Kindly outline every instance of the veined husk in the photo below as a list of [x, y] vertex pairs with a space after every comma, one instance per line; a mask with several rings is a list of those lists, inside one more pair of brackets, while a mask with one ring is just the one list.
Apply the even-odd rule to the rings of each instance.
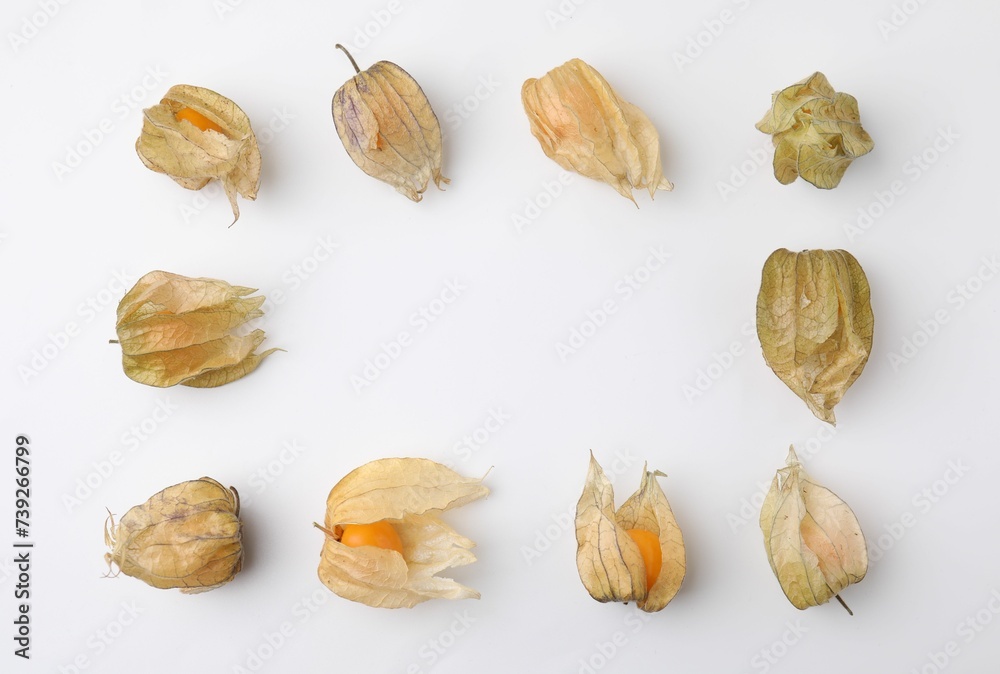
[[[248, 117], [234, 102], [209, 89], [188, 85], [176, 85], [170, 88], [159, 104], [144, 110], [143, 129], [136, 143], [136, 150], [143, 163], [152, 170], [166, 174], [186, 189], [201, 190], [212, 178], [220, 181], [228, 198], [236, 221], [240, 217], [236, 194], [255, 201], [260, 182], [261, 157], [257, 141]], [[223, 128], [223, 134], [213, 130], [202, 130], [187, 121], [178, 120], [176, 115], [182, 108], [191, 108]]]
[[154, 587], [163, 589], [178, 588], [184, 593], [193, 594], [214, 589], [232, 580], [241, 569], [243, 554], [239, 496], [234, 488], [227, 489], [211, 478], [204, 477], [166, 488], [143, 503], [130, 509], [116, 524], [110, 515], [105, 527], [105, 543], [112, 550], [104, 556], [110, 567], [113, 562], [126, 575], [134, 577]]
[[772, 107], [756, 126], [761, 131], [771, 135], [775, 149], [773, 164], [775, 177], [783, 184], [789, 184], [799, 176], [819, 188], [831, 189], [837, 186], [851, 162], [874, 149], [874, 142], [861, 125], [857, 101], [853, 96], [835, 91], [823, 74], [817, 71], [809, 77], [772, 95]]
[[874, 320], [870, 300], [870, 288], [863, 270], [855, 258], [845, 250], [810, 250], [794, 253], [786, 249], [778, 249], [770, 255], [763, 267], [761, 286], [757, 301], [757, 330], [765, 360], [779, 378], [804, 401], [816, 417], [835, 425], [834, 407], [862, 372], [871, 352]]
[[858, 520], [848, 505], [828, 489], [812, 481], [797, 459], [794, 448], [790, 447], [785, 467], [778, 470], [763, 504], [760, 517], [760, 524], [770, 565], [789, 601], [799, 610], [825, 603], [849, 585], [860, 582], [867, 573], [868, 557], [865, 539]]
[[532, 134], [537, 138], [545, 154], [565, 169], [610, 184], [623, 196], [635, 202], [631, 190], [647, 188], [652, 198], [657, 190], [672, 190], [672, 184], [663, 177], [658, 135], [652, 123], [639, 108], [622, 99], [606, 80], [593, 68], [580, 59], [573, 59], [538, 78], [527, 79], [522, 86], [522, 102], [529, 120]]
[[[443, 465], [422, 458], [391, 458], [373, 461], [355, 469], [335, 485], [328, 496], [324, 530], [325, 536], [318, 572], [321, 581], [338, 596], [375, 607], [394, 608], [411, 607], [433, 598], [457, 599], [481, 597], [479, 593], [450, 579], [436, 576], [439, 571], [475, 562], [474, 542], [460, 535], [440, 519], [440, 513], [487, 496], [489, 492], [480, 479], [466, 478]], [[387, 520], [399, 534], [404, 553], [369, 546], [349, 547], [339, 542], [344, 526], [350, 524], [369, 524]]]
[[123, 354], [123, 368], [127, 376], [140, 383], [160, 387], [168, 387], [178, 384], [203, 388], [219, 386], [241, 378], [254, 370], [263, 359], [278, 349], [271, 349], [259, 354], [254, 352], [265, 338], [264, 330], [256, 329], [242, 336], [237, 332], [245, 324], [262, 316], [261, 304], [266, 300], [263, 296], [248, 297], [255, 289], [230, 285], [223, 281], [205, 278], [190, 278], [162, 271], [153, 271], [143, 276], [118, 304], [116, 330]]
[[419, 202], [431, 179], [440, 190], [441, 184], [451, 182], [441, 174], [442, 158], [442, 136], [438, 120], [427, 98], [415, 80], [404, 70], [392, 62], [380, 61], [362, 72], [345, 48], [337, 44], [348, 56], [358, 73], [337, 90], [332, 100], [332, 113], [338, 134], [351, 159], [367, 174], [389, 184], [412, 201]]
[[[644, 469], [640, 488], [615, 512], [613, 487], [592, 452], [585, 487], [576, 508], [577, 566], [581, 580], [592, 597], [601, 602], [623, 602], [636, 601], [639, 608], [647, 612], [655, 612], [664, 608], [678, 592], [686, 572], [685, 550], [682, 535], [668, 502], [656, 479], [665, 474]], [[662, 560], [661, 572], [648, 592], [645, 565], [637, 545], [627, 533], [628, 529], [643, 529], [657, 535], [660, 541]]]

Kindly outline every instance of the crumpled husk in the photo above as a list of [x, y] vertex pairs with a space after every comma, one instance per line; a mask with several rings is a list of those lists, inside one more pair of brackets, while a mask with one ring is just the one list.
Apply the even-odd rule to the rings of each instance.
[[[325, 524], [321, 529], [325, 535], [318, 572], [321, 581], [336, 594], [350, 600], [381, 608], [410, 608], [429, 599], [442, 598], [447, 599], [480, 598], [479, 593], [450, 579], [436, 576], [440, 571], [474, 562], [473, 541], [458, 534], [439, 517], [440, 513], [487, 496], [489, 492], [480, 479], [466, 478], [443, 465], [422, 458], [389, 458], [370, 462], [354, 470], [337, 483], [328, 496]], [[344, 526], [351, 524], [369, 524], [381, 521], [389, 522], [401, 538], [403, 553], [371, 546], [351, 547], [339, 542]]]
[[167, 387], [179, 384], [201, 388], [216, 387], [239, 379], [253, 371], [266, 357], [278, 349], [271, 349], [259, 354], [255, 351], [265, 338], [264, 330], [256, 329], [244, 335], [237, 334], [245, 324], [262, 316], [263, 296], [249, 297], [256, 289], [234, 286], [219, 280], [204, 278], [191, 278], [162, 271], [153, 271], [143, 276], [118, 304], [116, 330], [123, 354], [122, 361], [125, 374], [136, 382], [158, 387]]
[[[682, 535], [668, 502], [656, 479], [665, 474], [644, 469], [640, 488], [615, 512], [613, 487], [592, 452], [584, 490], [578, 503], [576, 516], [577, 566], [581, 580], [592, 597], [600, 602], [635, 602], [645, 612], [655, 612], [664, 608], [678, 592], [686, 572], [685, 548]], [[627, 532], [630, 528], [653, 532], [659, 539], [662, 564], [660, 572], [652, 586], [648, 588], [646, 569], [639, 547]]]
[[835, 425], [834, 407], [862, 372], [871, 352], [874, 321], [867, 278], [856, 259], [845, 250], [808, 250], [796, 253], [780, 248], [770, 255], [763, 267], [761, 286], [757, 301], [757, 330], [765, 360], [779, 378], [806, 403], [815, 416]]
[[648, 189], [652, 198], [657, 190], [672, 190], [673, 186], [663, 175], [657, 131], [644, 113], [637, 107], [622, 99], [606, 80], [593, 68], [580, 59], [572, 59], [538, 79], [529, 79], [522, 85], [522, 102], [530, 123], [531, 131], [539, 142], [546, 155], [565, 169], [608, 184], [635, 204], [632, 189]]
[[835, 91], [823, 74], [817, 71], [809, 77], [772, 95], [772, 107], [756, 126], [761, 131], [771, 135], [775, 149], [773, 164], [775, 178], [783, 184], [789, 184], [799, 176], [819, 188], [830, 189], [837, 187], [849, 165], [857, 158], [871, 151], [875, 143], [861, 125], [857, 101], [853, 96]]
[[351, 159], [367, 174], [390, 185], [412, 201], [419, 202], [431, 179], [438, 188], [451, 181], [441, 175], [442, 157], [442, 134], [438, 120], [427, 98], [415, 80], [404, 70], [392, 62], [380, 61], [362, 72], [347, 50], [337, 44], [347, 55], [358, 73], [337, 90], [332, 100], [332, 113], [338, 134]]
[[242, 567], [243, 552], [239, 497], [234, 487], [227, 489], [211, 478], [204, 477], [166, 488], [143, 503], [130, 509], [116, 524], [110, 515], [105, 527], [105, 542], [111, 550], [104, 556], [110, 567], [113, 563], [124, 574], [138, 579], [153, 587], [163, 589], [179, 588], [183, 593], [192, 594], [212, 590], [232, 580]]
[[[143, 129], [136, 143], [136, 150], [143, 163], [154, 171], [166, 174], [186, 189], [201, 190], [212, 178], [220, 181], [229, 200], [235, 221], [239, 219], [238, 195], [250, 200], [256, 199], [261, 177], [261, 154], [248, 117], [234, 102], [209, 89], [188, 85], [176, 85], [170, 88], [159, 104], [144, 110]], [[221, 132], [211, 129], [202, 130], [189, 121], [178, 119], [177, 112], [189, 107], [221, 128]]]
[[800, 610], [828, 602], [849, 585], [860, 582], [867, 573], [868, 555], [865, 539], [858, 520], [848, 505], [828, 489], [814, 482], [799, 463], [794, 448], [790, 447], [785, 467], [778, 470], [762, 506], [760, 522], [769, 563], [785, 595], [794, 606]]

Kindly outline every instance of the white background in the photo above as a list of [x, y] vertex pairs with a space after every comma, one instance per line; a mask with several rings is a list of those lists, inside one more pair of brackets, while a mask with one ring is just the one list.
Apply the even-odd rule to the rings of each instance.
[[[655, 671], [689, 672], [994, 671], [1000, 658], [1000, 625], [961, 629], [967, 619], [993, 619], [1000, 585], [997, 471], [997, 280], [970, 283], [978, 292], [960, 303], [959, 292], [999, 250], [995, 137], [998, 6], [994, 3], [907, 1], [905, 15], [890, 2], [586, 2], [560, 15], [557, 1], [484, 4], [438, 1], [359, 2], [70, 2], [45, 19], [36, 0], [5, 3], [0, 63], [3, 92], [0, 235], [4, 326], [2, 503], [4, 548], [13, 543], [13, 440], [18, 432], [30, 436], [32, 451], [32, 660], [13, 657], [14, 576], [8, 547], [0, 571], [2, 670], [69, 673], [76, 657], [92, 672], [252, 671], [254, 651], [267, 672], [506, 672]], [[481, 601], [431, 602], [410, 610], [377, 610], [332, 596], [316, 578], [326, 492], [351, 469], [374, 458], [408, 455], [450, 462], [465, 475], [488, 475], [491, 496], [446, 517], [478, 544], [479, 561], [452, 574], [482, 592]], [[778, 248], [848, 248], [868, 274], [877, 324], [868, 367], [838, 407], [834, 435], [765, 366], [751, 326], [762, 263]], [[266, 316], [267, 345], [285, 348], [248, 378], [218, 389], [150, 389], [125, 378], [113, 339], [120, 273], [134, 280], [154, 268], [285, 293]], [[619, 454], [618, 502], [636, 489], [644, 461], [670, 475], [661, 480], [686, 539], [689, 575], [673, 603], [641, 623], [631, 607], [593, 602], [578, 580], [569, 514], [581, 490], [591, 448], [610, 473]], [[584, 57], [659, 129], [670, 193], [636, 194], [638, 209], [607, 186], [576, 176], [554, 200], [540, 196], [561, 174], [531, 136], [520, 102], [520, 85], [573, 57]], [[246, 568], [225, 588], [198, 596], [154, 590], [129, 577], [104, 578], [102, 527], [108, 508], [118, 515], [168, 485], [205, 475], [235, 486], [244, 497]], [[844, 591], [853, 619], [834, 603], [799, 612], [788, 603], [768, 567], [757, 522], [759, 496], [794, 441], [813, 475], [853, 506], [876, 558], [863, 582]], [[349, 43], [362, 68], [382, 58], [399, 63], [421, 83], [446, 131], [444, 171], [453, 184], [415, 204], [355, 168], [337, 138], [329, 110], [331, 95], [354, 72], [334, 43]], [[190, 192], [143, 167], [133, 150], [142, 112], [176, 82], [208, 86], [246, 110], [262, 141], [263, 183], [235, 226], [224, 196]], [[758, 149], [770, 141], [754, 128], [776, 91], [818, 70], [856, 99], [876, 150], [854, 163], [836, 191], [777, 183]], [[576, 353], [562, 360], [555, 349], [609, 298], [618, 309]], [[403, 330], [414, 340], [371, 385], [357, 392], [351, 382]], [[424, 329], [410, 318], [456, 279], [466, 290]], [[489, 419], [492, 409], [510, 417], [473, 452], [455, 448]], [[60, 177], [53, 167], [78, 145], [91, 152]], [[650, 246], [671, 254], [666, 267], [645, 276]], [[648, 281], [629, 298], [615, 286], [636, 272]], [[897, 181], [903, 186], [890, 207], [879, 210], [877, 196]], [[520, 230], [514, 223], [532, 201], [546, 206]], [[868, 229], [849, 233], [861, 209], [878, 214]], [[327, 261], [311, 260], [321, 239], [339, 246]], [[917, 351], [903, 364], [892, 360], [916, 332]], [[702, 53], [680, 66], [675, 57], [700, 39]], [[123, 459], [106, 478], [99, 471], [116, 451]], [[105, 118], [107, 131], [91, 149], [86, 140]], [[938, 312], [944, 326], [920, 328]], [[291, 460], [285, 443], [304, 448]]]

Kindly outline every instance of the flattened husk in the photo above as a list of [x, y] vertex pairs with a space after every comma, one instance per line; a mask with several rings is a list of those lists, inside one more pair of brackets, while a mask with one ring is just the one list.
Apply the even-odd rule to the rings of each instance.
[[105, 531], [105, 543], [112, 550], [104, 556], [109, 565], [115, 564], [124, 575], [135, 577], [153, 587], [164, 589], [179, 588], [183, 593], [194, 594], [214, 589], [232, 580], [242, 567], [242, 524], [239, 518], [239, 496], [234, 488], [227, 489], [211, 478], [203, 477], [168, 487], [141, 504], [130, 509], [116, 525], [110, 516]]
[[836, 424], [834, 408], [864, 369], [872, 348], [874, 319], [870, 301], [870, 289], [865, 274], [856, 259], [845, 250], [808, 250], [797, 253], [780, 248], [770, 255], [763, 268], [761, 286], [757, 301], [757, 330], [765, 360], [779, 378], [806, 403], [815, 416], [831, 424]]
[[531, 129], [546, 155], [565, 169], [608, 184], [634, 203], [632, 189], [648, 189], [652, 198], [657, 190], [672, 190], [672, 184], [663, 177], [658, 135], [654, 126], [639, 108], [623, 100], [597, 71], [580, 59], [573, 59], [537, 79], [529, 79], [522, 85], [522, 101]]

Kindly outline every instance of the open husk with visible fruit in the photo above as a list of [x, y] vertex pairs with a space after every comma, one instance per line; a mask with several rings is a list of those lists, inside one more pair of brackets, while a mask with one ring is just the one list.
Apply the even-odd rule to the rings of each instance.
[[678, 592], [686, 572], [685, 550], [682, 534], [667, 500], [657, 481], [664, 474], [644, 469], [640, 488], [615, 511], [613, 487], [592, 453], [585, 486], [577, 507], [576, 519], [577, 565], [581, 580], [592, 597], [601, 602], [634, 602], [645, 612], [655, 612], [664, 608]]
[[441, 513], [487, 496], [489, 492], [480, 479], [466, 478], [442, 464], [419, 458], [388, 458], [370, 462], [354, 470], [337, 483], [328, 495], [324, 526], [316, 525], [325, 535], [318, 572], [321, 581], [332, 591], [343, 598], [381, 608], [409, 608], [428, 600], [437, 598], [450, 599], [479, 598], [479, 592], [436, 574], [444, 570], [474, 562], [473, 541], [457, 533], [440, 518]]
[[209, 89], [188, 85], [177, 85], [170, 88], [159, 104], [144, 110], [143, 128], [136, 144], [136, 150], [144, 165], [154, 171], [166, 174], [186, 189], [199, 190], [213, 179], [219, 180], [230, 202], [235, 222], [239, 217], [237, 195], [255, 201], [260, 183], [262, 162], [257, 140], [247, 116], [234, 102]]

